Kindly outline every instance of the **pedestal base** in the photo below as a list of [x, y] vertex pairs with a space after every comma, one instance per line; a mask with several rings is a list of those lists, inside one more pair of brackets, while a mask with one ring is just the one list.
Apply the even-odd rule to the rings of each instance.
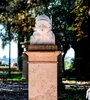
[[29, 92], [28, 96], [28, 100], [57, 100], [57, 74], [58, 56], [61, 53], [58, 51], [47, 51], [42, 52], [36, 51], [38, 52], [26, 52], [26, 54], [27, 54], [29, 58], [28, 59], [29, 66], [28, 67], [28, 94]]

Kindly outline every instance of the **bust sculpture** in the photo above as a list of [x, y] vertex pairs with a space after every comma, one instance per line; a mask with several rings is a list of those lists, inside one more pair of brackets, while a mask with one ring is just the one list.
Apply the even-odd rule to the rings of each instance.
[[44, 15], [40, 15], [39, 17], [39, 14], [36, 18], [35, 22], [35, 26], [33, 34], [30, 38], [30, 44], [36, 45], [34, 44], [38, 45], [36, 44], [41, 44], [45, 45], [46, 43], [46, 45], [51, 44], [55, 44], [55, 36], [53, 32], [52, 31], [52, 25], [51, 21], [48, 16]]

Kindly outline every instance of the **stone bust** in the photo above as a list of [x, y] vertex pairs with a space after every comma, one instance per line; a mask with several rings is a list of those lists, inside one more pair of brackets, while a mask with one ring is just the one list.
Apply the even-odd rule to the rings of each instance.
[[40, 44], [44, 45], [49, 44], [47, 45], [51, 44], [55, 44], [55, 36], [53, 32], [52, 31], [52, 25], [51, 21], [48, 16], [44, 15], [40, 15], [39, 17], [39, 14], [36, 18], [35, 22], [35, 26], [33, 34], [30, 38], [30, 44], [34, 44], [32, 45], [36, 44]]

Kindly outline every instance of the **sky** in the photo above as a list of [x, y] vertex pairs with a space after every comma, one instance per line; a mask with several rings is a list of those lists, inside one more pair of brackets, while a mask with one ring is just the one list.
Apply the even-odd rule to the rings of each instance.
[[76, 58], [75, 57], [75, 52], [73, 48], [71, 47], [70, 47], [67, 52], [65, 56], [66, 57]]
[[[0, 38], [0, 58], [4, 57], [2, 56], [7, 56], [5, 57], [9, 58], [9, 46], [8, 43], [5, 47], [5, 49], [2, 49], [2, 45], [1, 47], [2, 42]], [[18, 52], [17, 49], [17, 43], [16, 43], [12, 41], [11, 44], [11, 58], [17, 58], [18, 53], [16, 52]], [[0, 25], [0, 29], [4, 28], [2, 27], [4, 26]]]
[[[1, 39], [0, 41], [0, 58], [4, 57], [2, 56], [7, 56], [5, 57], [9, 58], [9, 45], [7, 45], [6, 44], [5, 49], [2, 49], [1, 44]], [[17, 44], [15, 42], [11, 42], [11, 58], [17, 58], [17, 54], [18, 56], [17, 51]]]

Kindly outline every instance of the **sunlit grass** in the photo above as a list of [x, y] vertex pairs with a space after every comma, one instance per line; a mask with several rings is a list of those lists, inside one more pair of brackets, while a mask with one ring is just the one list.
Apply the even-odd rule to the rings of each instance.
[[23, 82], [28, 80], [24, 80], [23, 81], [22, 76], [21, 74], [14, 74], [12, 75], [10, 76], [12, 77], [8, 77], [6, 81], [15, 81], [20, 82], [18, 81]]

